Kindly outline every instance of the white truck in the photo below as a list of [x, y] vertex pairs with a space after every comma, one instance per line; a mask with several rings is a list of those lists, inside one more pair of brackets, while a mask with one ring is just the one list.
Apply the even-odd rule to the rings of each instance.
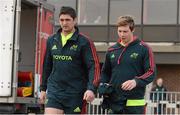
[[45, 49], [47, 39], [49, 35], [53, 33], [53, 27], [54, 7], [46, 2], [46, 0], [0, 0], [0, 113], [26, 113], [34, 111], [39, 110], [41, 106], [38, 102], [38, 98], [40, 82], [41, 80], [42, 66]]

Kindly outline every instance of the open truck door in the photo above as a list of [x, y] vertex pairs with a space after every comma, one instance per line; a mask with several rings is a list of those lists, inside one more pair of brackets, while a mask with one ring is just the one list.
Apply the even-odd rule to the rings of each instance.
[[53, 32], [54, 14], [55, 13], [43, 7], [39, 7], [38, 10], [39, 11], [38, 14], [39, 23], [38, 24], [38, 34], [37, 38], [38, 38], [36, 42], [37, 42], [36, 45], [37, 43], [36, 50], [36, 58], [35, 75], [35, 91], [34, 95], [37, 97], [38, 97], [40, 92], [39, 88], [42, 80], [42, 76], [43, 64], [46, 48], [46, 43], [48, 38]]
[[0, 47], [0, 91], [0, 113], [27, 113], [29, 107], [33, 107], [37, 108], [41, 105], [38, 104], [38, 94], [42, 70], [43, 57], [44, 55], [46, 41], [49, 35], [53, 33], [53, 23], [52, 23], [54, 8], [51, 4], [47, 4], [45, 0], [0, 0]]
[[13, 84], [12, 83], [13, 69], [12, 64], [13, 66], [13, 57], [14, 49], [14, 39], [15, 33], [14, 35], [15, 27], [15, 8], [12, 6], [15, 6], [16, 2], [15, 0], [1, 0], [0, 3], [0, 16], [1, 14], [0, 23], [0, 96], [4, 97], [8, 97], [12, 95], [12, 88], [11, 88]]

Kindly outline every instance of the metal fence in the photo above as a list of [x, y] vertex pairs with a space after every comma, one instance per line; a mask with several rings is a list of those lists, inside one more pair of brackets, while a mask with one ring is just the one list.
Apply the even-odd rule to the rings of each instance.
[[158, 114], [156, 115], [161, 114], [180, 114], [180, 92], [163, 92], [165, 93], [159, 92], [150, 92], [150, 96], [148, 100], [147, 99], [146, 113], [149, 114]]
[[93, 102], [89, 103], [88, 104], [87, 108], [88, 107], [87, 111], [88, 109], [88, 114], [108, 114], [108, 111], [101, 108], [101, 104], [103, 100], [103, 98], [98, 95], [100, 94], [97, 94], [97, 95]]
[[[147, 97], [146, 98], [146, 114], [158, 115], [165, 114], [180, 114], [180, 92], [163, 92], [165, 93], [159, 92], [149, 92], [150, 95]], [[93, 102], [88, 104], [88, 114], [108, 114], [107, 110], [103, 110], [100, 106], [103, 100], [98, 94], [97, 96]]]

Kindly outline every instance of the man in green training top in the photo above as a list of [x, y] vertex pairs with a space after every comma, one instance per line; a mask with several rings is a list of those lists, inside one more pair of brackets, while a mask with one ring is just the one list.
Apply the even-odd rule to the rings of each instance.
[[105, 85], [109, 91], [103, 91], [107, 93], [110, 93], [105, 95], [105, 97], [108, 96], [108, 102], [104, 104], [109, 104], [105, 106], [112, 110], [112, 113], [118, 114], [143, 114], [145, 102], [144, 97], [146, 85], [153, 81], [153, 80], [155, 76], [155, 67], [153, 55], [152, 51], [147, 44], [146, 44], [133, 35], [134, 30], [134, 21], [132, 17], [130, 16], [121, 16], [118, 20], [117, 26], [117, 30], [119, 38], [119, 39], [116, 44], [110, 47], [107, 52], [105, 62], [102, 69], [102, 73], [100, 83], [99, 91], [103, 94], [101, 87]]
[[100, 70], [99, 65], [99, 61], [97, 56], [95, 47], [93, 43], [90, 39], [83, 35], [79, 33], [79, 29], [76, 26], [77, 20], [76, 13], [74, 9], [70, 7], [62, 7], [60, 11], [59, 18], [59, 22], [61, 27], [58, 32], [50, 37], [47, 41], [47, 45], [46, 52], [44, 60], [42, 80], [41, 91], [40, 99], [43, 104], [46, 98], [46, 91], [47, 93], [47, 103], [45, 106], [45, 114], [71, 114], [76, 113], [80, 114], [82, 112], [83, 100], [89, 101], [89, 102], [93, 101], [94, 97], [94, 93], [99, 83]]

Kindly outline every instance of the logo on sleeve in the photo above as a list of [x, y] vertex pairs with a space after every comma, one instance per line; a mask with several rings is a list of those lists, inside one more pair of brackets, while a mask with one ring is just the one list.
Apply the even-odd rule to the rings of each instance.
[[137, 59], [137, 58], [139, 54], [137, 53], [133, 53], [129, 56], [133, 59]]
[[115, 58], [115, 55], [113, 53], [111, 56], [111, 59]]
[[52, 50], [56, 50], [57, 48], [57, 46], [56, 45], [52, 45], [54, 46], [50, 49]]

